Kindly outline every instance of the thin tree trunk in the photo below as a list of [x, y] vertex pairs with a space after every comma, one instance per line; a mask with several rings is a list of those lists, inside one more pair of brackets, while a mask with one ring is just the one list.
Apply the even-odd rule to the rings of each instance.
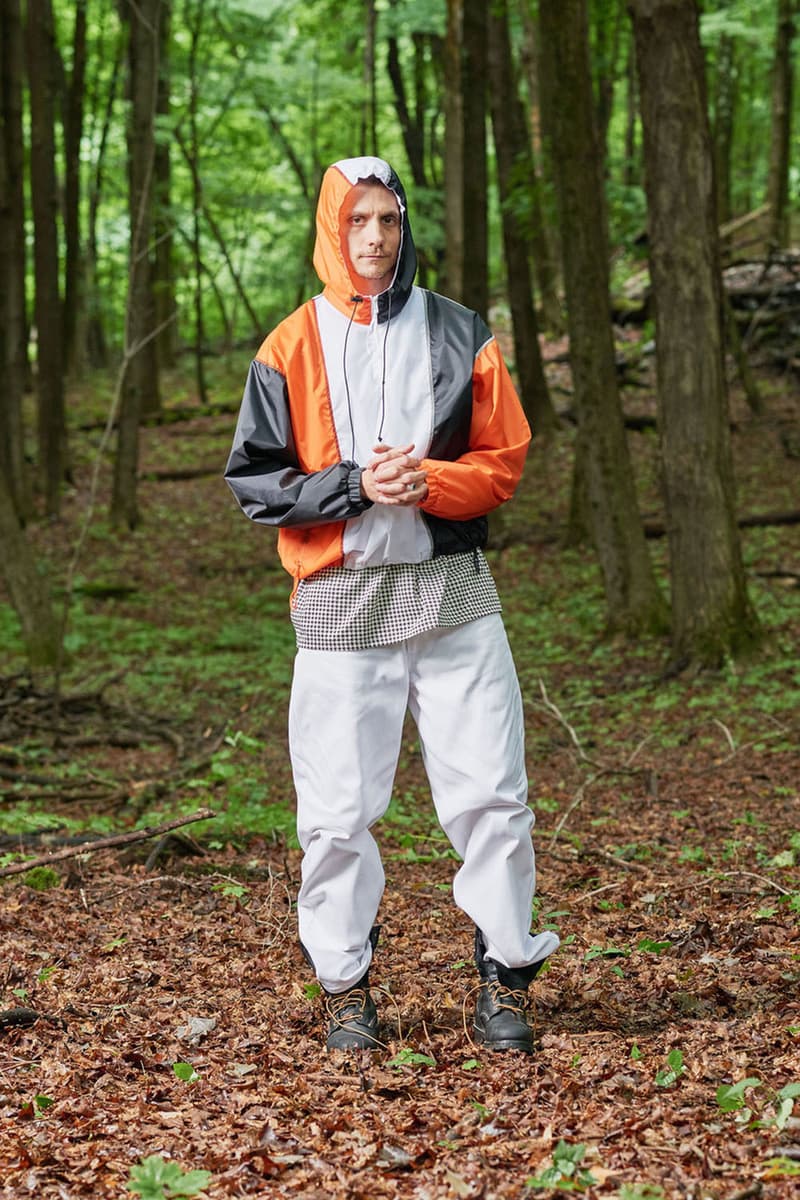
[[51, 666], [55, 664], [58, 652], [58, 624], [54, 613], [47, 583], [39, 571], [33, 554], [20, 525], [14, 502], [5, 477], [0, 472], [0, 541], [3, 551], [0, 561], [4, 581], [13, 607], [20, 622], [28, 662], [32, 668]]
[[773, 66], [772, 95], [772, 120], [767, 199], [770, 206], [768, 241], [772, 249], [785, 247], [789, 240], [789, 210], [788, 203], [793, 85], [792, 45], [795, 33], [794, 19], [797, 9], [797, 0], [777, 0], [777, 25]]
[[[160, 331], [155, 342], [159, 368], [170, 368], [175, 365], [177, 346], [177, 313], [173, 257], [174, 242], [173, 229], [174, 220], [171, 211], [171, 139], [162, 135], [156, 140], [154, 167], [154, 223], [153, 286], [156, 324]], [[161, 120], [167, 120], [170, 110], [170, 67], [171, 17], [169, 3], [162, 3], [159, 30], [159, 72], [157, 114]]]
[[595, 25], [595, 41], [593, 58], [597, 61], [596, 94], [596, 124], [603, 174], [607, 175], [608, 143], [608, 130], [613, 112], [614, 96], [621, 35], [621, 28], [624, 11], [622, 0], [602, 0], [593, 7], [598, 10]]
[[191, 26], [191, 35], [189, 61], [189, 118], [190, 134], [188, 151], [192, 183], [193, 211], [192, 230], [192, 252], [195, 278], [194, 297], [195, 325], [195, 374], [199, 404], [206, 407], [208, 398], [204, 366], [204, 352], [205, 338], [202, 277], [203, 271], [200, 226], [200, 216], [202, 205], [202, 186], [199, 167], [199, 143], [197, 121], [198, 86], [197, 57], [203, 22], [205, 0], [197, 0], [194, 20]]
[[25, 381], [27, 373], [25, 275], [24, 154], [22, 113], [23, 63], [23, 38], [19, 0], [0, 0], [0, 279], [4, 280], [0, 293], [0, 472], [6, 479], [17, 512], [24, 520], [31, 508], [29, 481], [25, 469], [22, 407]]
[[570, 358], [585, 473], [591, 532], [603, 574], [609, 628], [632, 633], [663, 628], [665, 614], [644, 538], [618, 392], [610, 313], [607, 245], [602, 207], [597, 201], [602, 192], [602, 171], [594, 119], [585, 0], [541, 0], [539, 7], [542, 94], [545, 129], [556, 165], [570, 342]]
[[534, 176], [531, 188], [531, 244], [541, 320], [545, 329], [557, 337], [564, 332], [564, 316], [558, 290], [559, 284], [558, 252], [556, 246], [558, 232], [548, 225], [543, 198], [545, 190], [544, 167], [546, 156], [541, 136], [540, 91], [537, 44], [539, 34], [529, 5], [522, 5], [524, 35], [521, 59], [529, 94], [529, 120]]
[[717, 202], [717, 225], [721, 226], [731, 219], [731, 154], [734, 124], [734, 116], [737, 88], [734, 38], [726, 35], [720, 39], [716, 67], [713, 143]]
[[26, 40], [31, 126], [30, 170], [34, 234], [34, 258], [39, 460], [47, 515], [55, 518], [60, 512], [60, 491], [65, 472], [66, 429], [62, 372], [63, 354], [61, 305], [59, 291], [59, 258], [57, 220], [59, 201], [56, 178], [54, 121], [56, 86], [55, 74], [56, 50], [51, 0], [28, 0]]
[[366, 155], [377, 155], [377, 134], [376, 127], [377, 109], [375, 64], [377, 15], [375, 0], [364, 0], [365, 33], [363, 59], [363, 100], [361, 138], [361, 154]]
[[97, 232], [98, 216], [103, 187], [106, 153], [124, 53], [124, 31], [120, 31], [115, 45], [112, 69], [104, 104], [99, 142], [93, 153], [94, 168], [89, 182], [86, 264], [86, 307], [87, 313], [86, 346], [90, 364], [95, 367], [106, 367], [108, 359], [103, 315], [104, 307], [101, 300], [98, 276], [98, 241]]
[[627, 187], [632, 187], [639, 181], [639, 174], [636, 150], [636, 140], [638, 109], [638, 97], [636, 80], [635, 49], [633, 38], [630, 39], [626, 69], [626, 111], [625, 134], [625, 162], [623, 176], [624, 182]]
[[129, 26], [130, 109], [128, 135], [129, 157], [130, 262], [126, 314], [125, 353], [130, 356], [123, 382], [111, 508], [111, 522], [134, 528], [138, 523], [137, 483], [139, 450], [139, 428], [142, 415], [151, 408], [145, 402], [157, 388], [157, 365], [149, 251], [153, 225], [154, 126], [157, 101], [160, 0], [122, 0], [122, 14]]
[[527, 201], [534, 185], [531, 149], [523, 107], [518, 93], [509, 37], [506, 0], [496, 0], [490, 11], [488, 44], [490, 104], [496, 156], [509, 298], [512, 318], [516, 367], [523, 406], [534, 430], [547, 439], [556, 427], [556, 418], [543, 370], [533, 298], [529, 259], [530, 245], [522, 222], [517, 215], [520, 200]]
[[721, 290], [711, 138], [707, 115], [703, 59], [696, 0], [631, 0], [640, 88], [647, 192], [650, 265], [656, 311], [659, 432], [669, 537], [673, 630], [673, 657], [676, 665], [717, 666], [753, 639], [756, 624], [747, 597], [736, 520], [728, 409], [724, 375]]
[[72, 69], [66, 93], [66, 106], [64, 116], [64, 158], [65, 162], [64, 207], [65, 256], [63, 322], [64, 365], [66, 372], [80, 375], [82, 367], [82, 347], [78, 346], [77, 332], [81, 324], [83, 266], [80, 230], [81, 165], [80, 150], [83, 132], [86, 56], [87, 0], [76, 0], [73, 40]]
[[445, 106], [446, 134], [445, 163], [446, 223], [447, 238], [445, 260], [446, 289], [449, 295], [486, 318], [488, 310], [488, 232], [486, 142], [487, 0], [447, 0], [448, 19], [445, 66], [446, 93]]

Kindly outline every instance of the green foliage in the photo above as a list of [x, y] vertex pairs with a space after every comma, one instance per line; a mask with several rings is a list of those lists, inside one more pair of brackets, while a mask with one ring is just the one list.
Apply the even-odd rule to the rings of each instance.
[[400, 1068], [410, 1066], [436, 1066], [436, 1060], [432, 1056], [423, 1054], [416, 1052], [409, 1048], [403, 1048], [386, 1063], [388, 1067]]
[[47, 891], [58, 886], [61, 881], [60, 877], [57, 871], [51, 867], [39, 866], [31, 869], [22, 876], [22, 882], [27, 886], [36, 891]]
[[745, 1091], [762, 1086], [762, 1081], [756, 1077], [749, 1077], [730, 1085], [720, 1085], [717, 1090], [716, 1095], [717, 1104], [722, 1112], [731, 1112], [745, 1109]]
[[195, 1170], [185, 1171], [176, 1163], [166, 1160], [160, 1155], [151, 1155], [131, 1168], [126, 1186], [127, 1190], [140, 1196], [141, 1200], [182, 1200], [186, 1198], [199, 1196], [211, 1180], [211, 1173], [204, 1170]]
[[189, 1063], [180, 1061], [173, 1064], [173, 1072], [177, 1078], [183, 1082], [190, 1083], [196, 1082], [200, 1077], [194, 1067]]
[[581, 1166], [588, 1147], [580, 1143], [570, 1145], [561, 1139], [553, 1152], [553, 1164], [538, 1175], [528, 1178], [525, 1183], [526, 1188], [533, 1191], [549, 1189], [567, 1192], [583, 1192], [598, 1182], [590, 1172]]
[[668, 1053], [666, 1060], [666, 1065], [658, 1070], [655, 1077], [656, 1086], [667, 1088], [672, 1087], [686, 1071], [682, 1050], [675, 1048]]

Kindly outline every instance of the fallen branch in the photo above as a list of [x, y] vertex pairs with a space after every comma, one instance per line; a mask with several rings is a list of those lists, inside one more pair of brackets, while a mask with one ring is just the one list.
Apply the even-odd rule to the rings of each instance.
[[39, 866], [48, 866], [52, 863], [101, 849], [113, 848], [131, 844], [150, 839], [191, 823], [215, 817], [217, 813], [208, 809], [200, 809], [189, 816], [173, 820], [154, 827], [148, 827], [125, 834], [115, 835], [83, 843], [0, 869], [0, 878], [22, 873]]

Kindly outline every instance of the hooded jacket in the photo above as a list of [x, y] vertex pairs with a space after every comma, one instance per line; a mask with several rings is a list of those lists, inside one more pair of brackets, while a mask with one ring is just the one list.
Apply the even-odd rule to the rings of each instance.
[[[393, 562], [412, 562], [485, 546], [487, 535], [486, 514], [511, 497], [522, 471], [531, 433], [494, 337], [479, 315], [431, 291], [412, 286], [417, 262], [403, 187], [393, 169], [382, 159], [367, 157], [339, 161], [324, 173], [318, 204], [314, 263], [324, 291], [293, 312], [264, 341], [250, 367], [225, 477], [242, 509], [253, 521], [277, 527], [280, 559], [296, 582], [328, 566], [368, 567]], [[350, 189], [359, 182], [376, 178], [395, 194], [401, 214], [401, 242], [392, 284], [378, 296], [361, 296], [343, 245], [339, 214]], [[428, 494], [418, 507], [374, 505], [361, 494], [361, 475], [377, 440], [393, 445], [413, 444], [427, 476]]]

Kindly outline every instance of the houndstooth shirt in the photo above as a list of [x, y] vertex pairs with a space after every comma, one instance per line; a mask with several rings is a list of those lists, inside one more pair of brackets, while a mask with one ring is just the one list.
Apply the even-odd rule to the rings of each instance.
[[437, 557], [418, 563], [402, 563], [354, 570], [341, 567], [326, 568], [300, 581], [295, 594], [291, 613], [299, 649], [354, 651], [397, 643], [434, 628], [453, 627], [502, 610], [494, 581], [483, 553], [476, 551]]

